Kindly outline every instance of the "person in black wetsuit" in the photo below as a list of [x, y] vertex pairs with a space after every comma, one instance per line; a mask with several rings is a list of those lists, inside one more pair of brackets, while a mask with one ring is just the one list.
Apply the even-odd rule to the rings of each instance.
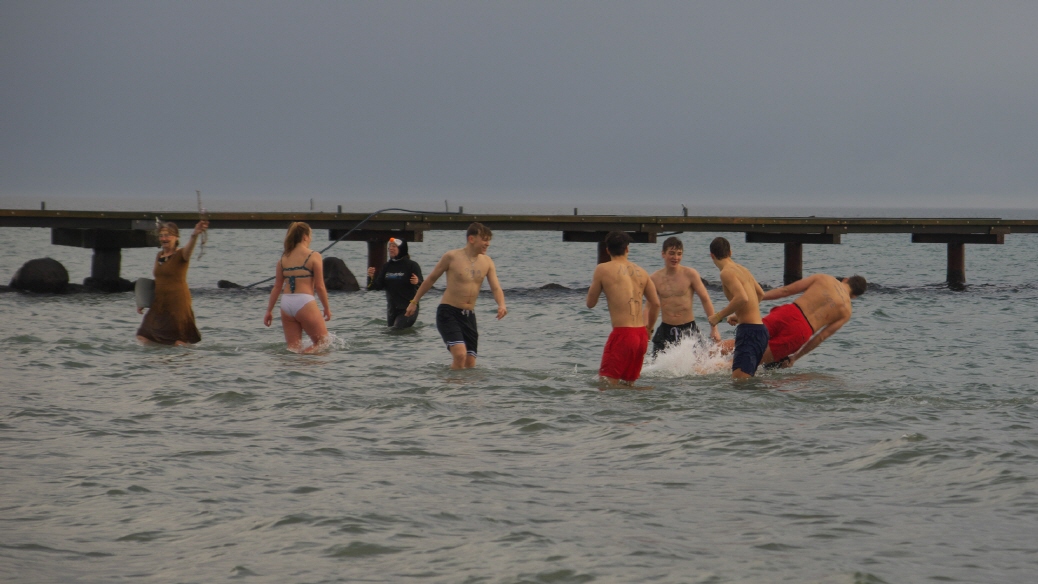
[[407, 242], [394, 238], [389, 240], [388, 247], [389, 261], [378, 271], [373, 267], [368, 268], [369, 290], [385, 290], [387, 299], [387, 325], [395, 329], [404, 329], [413, 326], [417, 319], [417, 312], [410, 317], [405, 316], [405, 312], [423, 279], [420, 266], [409, 258]]

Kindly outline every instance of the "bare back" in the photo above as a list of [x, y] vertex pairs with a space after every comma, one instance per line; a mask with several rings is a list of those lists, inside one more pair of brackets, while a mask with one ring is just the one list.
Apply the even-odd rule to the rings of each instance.
[[654, 284], [645, 270], [626, 259], [615, 258], [610, 261], [598, 265], [595, 270], [588, 298], [588, 306], [593, 307], [600, 293], [605, 291], [612, 327], [639, 327], [644, 326], [642, 311], [642, 298], [646, 298], [649, 302], [653, 320], [655, 320], [655, 308], [659, 303]]
[[[287, 294], [291, 293], [315, 295], [315, 282], [318, 277], [323, 285], [323, 261], [320, 254], [303, 245], [297, 245], [290, 253], [282, 255], [278, 263], [277, 269], [285, 279], [282, 289], [282, 293]], [[293, 292], [291, 283], [294, 282], [294, 292]]]
[[446, 252], [435, 269], [440, 268], [442, 263], [447, 278], [445, 291], [441, 299], [441, 304], [448, 304], [457, 308], [470, 310], [474, 309], [479, 292], [485, 279], [494, 273], [494, 263], [489, 257], [483, 254], [477, 255], [473, 258], [466, 254], [466, 247]]
[[[759, 302], [763, 296], [763, 291], [749, 270], [733, 261], [729, 261], [720, 272], [720, 276], [725, 296], [735, 305], [734, 314], [740, 324], [762, 324], [762, 320], [760, 315]], [[737, 302], [737, 298], [742, 300]]]
[[815, 332], [833, 323], [850, 317], [852, 311], [851, 304], [851, 299], [846, 285], [834, 277], [826, 274], [817, 274], [810, 277], [811, 281], [809, 286], [795, 302], [802, 310]]

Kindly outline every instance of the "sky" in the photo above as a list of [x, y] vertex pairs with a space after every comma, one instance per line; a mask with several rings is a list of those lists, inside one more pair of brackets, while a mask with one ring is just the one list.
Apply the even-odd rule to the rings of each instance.
[[1038, 199], [1038, 2], [882, 1], [513, 1], [112, 1], [0, 0], [0, 204], [48, 198], [193, 198], [197, 188], [216, 200], [463, 201], [586, 204], [602, 202], [795, 206], [1036, 208]]

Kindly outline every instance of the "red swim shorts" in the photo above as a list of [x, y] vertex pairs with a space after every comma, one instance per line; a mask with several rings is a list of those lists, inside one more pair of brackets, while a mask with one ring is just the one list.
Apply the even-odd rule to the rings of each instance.
[[613, 329], [605, 345], [599, 372], [600, 376], [632, 382], [639, 377], [648, 344], [648, 333], [646, 327], [618, 327]]
[[769, 333], [769, 345], [774, 361], [779, 361], [795, 352], [800, 348], [813, 336], [815, 332], [799, 306], [794, 303], [790, 303], [774, 307], [762, 320]]

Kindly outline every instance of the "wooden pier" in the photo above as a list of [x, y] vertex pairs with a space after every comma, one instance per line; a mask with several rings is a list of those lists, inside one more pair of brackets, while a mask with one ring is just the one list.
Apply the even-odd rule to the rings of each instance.
[[[965, 244], [1002, 244], [1007, 234], [1038, 233], [1038, 220], [1008, 220], [997, 218], [895, 218], [636, 216], [582, 215], [570, 215], [504, 215], [384, 212], [372, 216], [360, 213], [245, 213], [235, 212], [209, 213], [210, 229], [285, 229], [291, 221], [305, 221], [314, 229], [328, 229], [332, 241], [349, 232], [344, 240], [368, 242], [368, 266], [380, 267], [386, 260], [385, 244], [391, 236], [421, 242], [427, 230], [463, 230], [475, 220], [496, 231], [560, 231], [564, 242], [599, 242], [599, 262], [609, 259], [601, 244], [607, 232], [626, 231], [636, 243], [655, 243], [660, 234], [689, 232], [744, 233], [746, 242], [783, 244], [785, 249], [784, 284], [802, 278], [803, 244], [840, 244], [844, 234], [910, 233], [912, 243], [935, 243], [947, 245], [947, 282], [955, 288], [965, 284]], [[0, 209], [0, 227], [40, 227], [52, 229], [52, 244], [94, 249], [91, 277], [99, 281], [119, 277], [122, 248], [158, 246], [154, 231], [156, 218], [177, 223], [181, 230], [190, 230], [198, 220], [198, 213], [57, 211]]]

